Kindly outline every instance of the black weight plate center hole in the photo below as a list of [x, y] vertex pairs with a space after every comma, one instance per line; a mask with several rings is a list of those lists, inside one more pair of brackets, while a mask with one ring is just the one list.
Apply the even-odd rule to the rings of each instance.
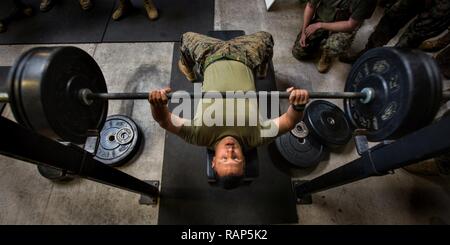
[[115, 136], [116, 134], [119, 130], [119, 128], [111, 127], [113, 128], [108, 128], [101, 131], [100, 140], [100, 144], [101, 148], [102, 148], [109, 151], [112, 150], [114, 150], [121, 146], [117, 141], [116, 137]]
[[288, 162], [294, 166], [304, 168], [313, 166], [320, 162], [323, 157], [324, 149], [318, 142], [312, 141], [310, 137], [302, 138], [297, 138], [291, 134], [287, 133], [276, 139], [276, 145], [283, 158]]
[[336, 108], [334, 111], [326, 111], [322, 112], [321, 117], [321, 122], [323, 126], [324, 134], [328, 137], [335, 139], [339, 141], [342, 140], [346, 140], [351, 132], [350, 128], [346, 121], [344, 114], [340, 110], [335, 112]]

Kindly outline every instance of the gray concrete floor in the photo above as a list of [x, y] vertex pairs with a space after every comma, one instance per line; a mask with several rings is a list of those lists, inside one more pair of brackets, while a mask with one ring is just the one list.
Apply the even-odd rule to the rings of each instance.
[[[138, 205], [139, 195], [117, 189], [86, 180], [78, 179], [67, 184], [55, 184], [40, 176], [33, 165], [9, 158], [0, 156], [0, 224], [156, 224], [158, 211], [158, 207]], [[313, 195], [313, 205], [298, 206], [299, 224], [428, 224], [437, 220], [450, 224], [450, 212], [447, 207], [450, 203], [450, 179], [446, 177], [420, 177], [398, 169], [394, 174], [381, 177], [375, 177], [326, 191]], [[271, 11], [267, 13], [263, 0], [216, 0], [215, 23], [215, 30], [228, 30], [239, 29], [251, 33], [262, 30], [272, 33], [275, 41], [274, 62], [279, 90], [294, 86], [321, 91], [342, 90], [350, 66], [336, 61], [331, 71], [326, 74], [319, 74], [313, 63], [296, 61], [291, 54], [291, 48], [299, 30], [302, 18], [302, 10], [297, 0], [277, 0]], [[126, 44], [85, 44], [75, 45], [85, 50], [94, 57], [103, 71], [108, 84], [109, 91], [146, 91], [168, 85], [170, 79], [173, 43], [130, 43]], [[110, 104], [109, 114], [124, 114], [132, 117], [143, 129], [145, 137], [144, 150], [136, 161], [119, 169], [142, 179], [161, 179], [165, 133], [152, 119], [147, 102], [139, 101], [118, 102], [113, 100]], [[349, 144], [342, 152], [332, 153], [329, 160], [321, 163], [317, 169], [309, 173], [298, 171], [294, 172], [294, 178], [310, 179], [329, 171], [357, 157], [353, 145]], [[11, 65], [16, 57], [34, 45], [2, 45], [0, 49], [0, 66]], [[359, 32], [353, 46], [355, 50], [363, 47], [365, 41], [382, 14], [382, 10], [378, 8], [373, 17], [365, 23]], [[10, 109], [6, 108], [3, 116], [13, 119]], [[342, 101], [334, 100], [336, 104], [342, 106]], [[444, 86], [449, 87], [448, 80]]]

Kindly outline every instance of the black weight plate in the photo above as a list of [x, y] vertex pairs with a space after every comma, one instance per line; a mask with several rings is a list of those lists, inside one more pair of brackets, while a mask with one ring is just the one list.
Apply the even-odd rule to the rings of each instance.
[[22, 125], [30, 129], [32, 128], [29, 124], [24, 111], [23, 108], [19, 86], [20, 86], [20, 82], [19, 78], [20, 78], [23, 71], [26, 66], [28, 58], [33, 55], [33, 48], [24, 53], [16, 60], [14, 65], [10, 69], [8, 77], [9, 89], [10, 89], [9, 96], [9, 102], [11, 106], [11, 109], [17, 122]]
[[330, 102], [323, 100], [315, 100], [308, 105], [305, 111], [304, 118], [303, 120], [312, 135], [323, 144], [330, 147], [336, 147], [346, 145], [352, 137], [352, 131], [343, 111], [337, 106]]
[[82, 88], [87, 88], [94, 92], [107, 93], [106, 83], [99, 67], [93, 58], [87, 52], [75, 47], [56, 47], [44, 48], [33, 48], [23, 54], [12, 68], [9, 77], [12, 98], [11, 102], [14, 115], [17, 121], [28, 128], [48, 137], [80, 144], [84, 143], [88, 129], [101, 129], [107, 116], [107, 101], [97, 100], [88, 106], [81, 103], [78, 97], [78, 91]]
[[314, 137], [298, 138], [289, 133], [286, 133], [275, 140], [276, 149], [285, 161], [293, 167], [298, 168], [308, 168], [316, 166], [323, 160], [326, 154], [325, 147], [313, 138]]
[[62, 170], [50, 167], [39, 165], [37, 167], [40, 175], [50, 180], [60, 182], [73, 180], [73, 177], [67, 174], [68, 173], [64, 170]]
[[100, 142], [96, 154], [95, 159], [110, 166], [119, 166], [125, 164], [134, 157], [139, 150], [142, 139], [141, 133], [136, 123], [128, 117], [120, 115], [114, 115], [108, 117], [102, 130], [100, 133]]
[[429, 88], [431, 96], [430, 96], [425, 92], [421, 93], [422, 98], [416, 98], [419, 100], [428, 101], [428, 107], [422, 107], [424, 110], [421, 116], [419, 111], [414, 111], [417, 113], [414, 118], [420, 118], [423, 120], [418, 123], [424, 126], [430, 124], [434, 119], [442, 103], [442, 96], [443, 92], [442, 77], [438, 66], [435, 60], [424, 52], [415, 51], [415, 55], [417, 56], [417, 60], [424, 61], [421, 63], [422, 67], [423, 73], [420, 74], [425, 77], [419, 78], [422, 82], [422, 86], [421, 90], [428, 91], [428, 89], [423, 87], [431, 86]]
[[344, 100], [345, 113], [355, 128], [367, 129], [367, 138], [371, 141], [378, 141], [397, 138], [416, 130], [430, 123], [438, 109], [442, 94], [441, 80], [435, 61], [420, 52], [415, 52], [393, 48], [377, 48], [368, 51], [354, 64], [346, 82], [345, 91], [352, 92], [359, 92], [364, 88], [372, 88], [375, 92], [375, 99], [368, 104], [364, 104], [358, 99]]

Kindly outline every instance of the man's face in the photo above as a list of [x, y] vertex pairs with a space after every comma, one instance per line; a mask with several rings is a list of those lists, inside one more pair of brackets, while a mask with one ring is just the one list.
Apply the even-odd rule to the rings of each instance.
[[229, 136], [222, 139], [216, 146], [215, 151], [215, 155], [212, 162], [212, 167], [216, 172], [219, 176], [236, 175], [244, 175], [245, 158], [243, 154], [242, 149], [238, 141], [232, 137]]

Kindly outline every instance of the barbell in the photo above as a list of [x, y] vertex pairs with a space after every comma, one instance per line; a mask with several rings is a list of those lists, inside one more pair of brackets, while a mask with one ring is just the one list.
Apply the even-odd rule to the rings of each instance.
[[[108, 93], [104, 77], [99, 66], [89, 54], [79, 48], [67, 47], [40, 47], [31, 49], [22, 54], [11, 68], [8, 77], [9, 91], [0, 92], [0, 102], [9, 102], [17, 122], [30, 129], [49, 137], [81, 144], [85, 142], [88, 130], [101, 130], [107, 116], [108, 100], [147, 99], [149, 93]], [[432, 121], [440, 105], [443, 98], [450, 99], [450, 93], [443, 94], [441, 76], [434, 60], [421, 52], [400, 50], [392, 48], [378, 48], [369, 51], [360, 58], [352, 68], [345, 86], [345, 92], [309, 92], [311, 98], [337, 98], [344, 99], [344, 107], [346, 115], [354, 128], [366, 128], [369, 141], [376, 141], [399, 137], [426, 125]], [[192, 98], [203, 96], [210, 97], [230, 96], [229, 92], [216, 93], [188, 94]], [[276, 95], [282, 98], [289, 98], [288, 92], [261, 92], [254, 94], [258, 96]], [[232, 98], [241, 98], [243, 93], [233, 93]], [[169, 93], [169, 97], [173, 97], [176, 93]]]
[[[285, 99], [289, 98], [290, 94], [291, 93], [278, 91], [247, 93], [235, 93], [234, 91], [224, 92], [204, 92], [196, 94], [197, 93], [187, 93], [183, 91], [179, 92], [168, 93], [167, 96], [170, 100], [173, 97], [178, 97], [182, 98], [184, 93], [187, 97], [192, 99], [195, 98], [248, 98], [266, 96], [268, 97], [273, 96], [277, 96], [280, 98]], [[92, 100], [98, 99], [109, 100], [147, 100], [149, 95], [148, 92], [142, 93], [94, 93], [88, 89], [83, 89], [79, 91], [79, 97], [82, 102], [86, 104], [90, 104]], [[373, 91], [367, 87], [364, 91], [358, 92], [309, 92], [309, 98], [330, 98], [334, 99], [345, 98], [359, 98], [365, 103], [370, 102], [373, 98]]]

